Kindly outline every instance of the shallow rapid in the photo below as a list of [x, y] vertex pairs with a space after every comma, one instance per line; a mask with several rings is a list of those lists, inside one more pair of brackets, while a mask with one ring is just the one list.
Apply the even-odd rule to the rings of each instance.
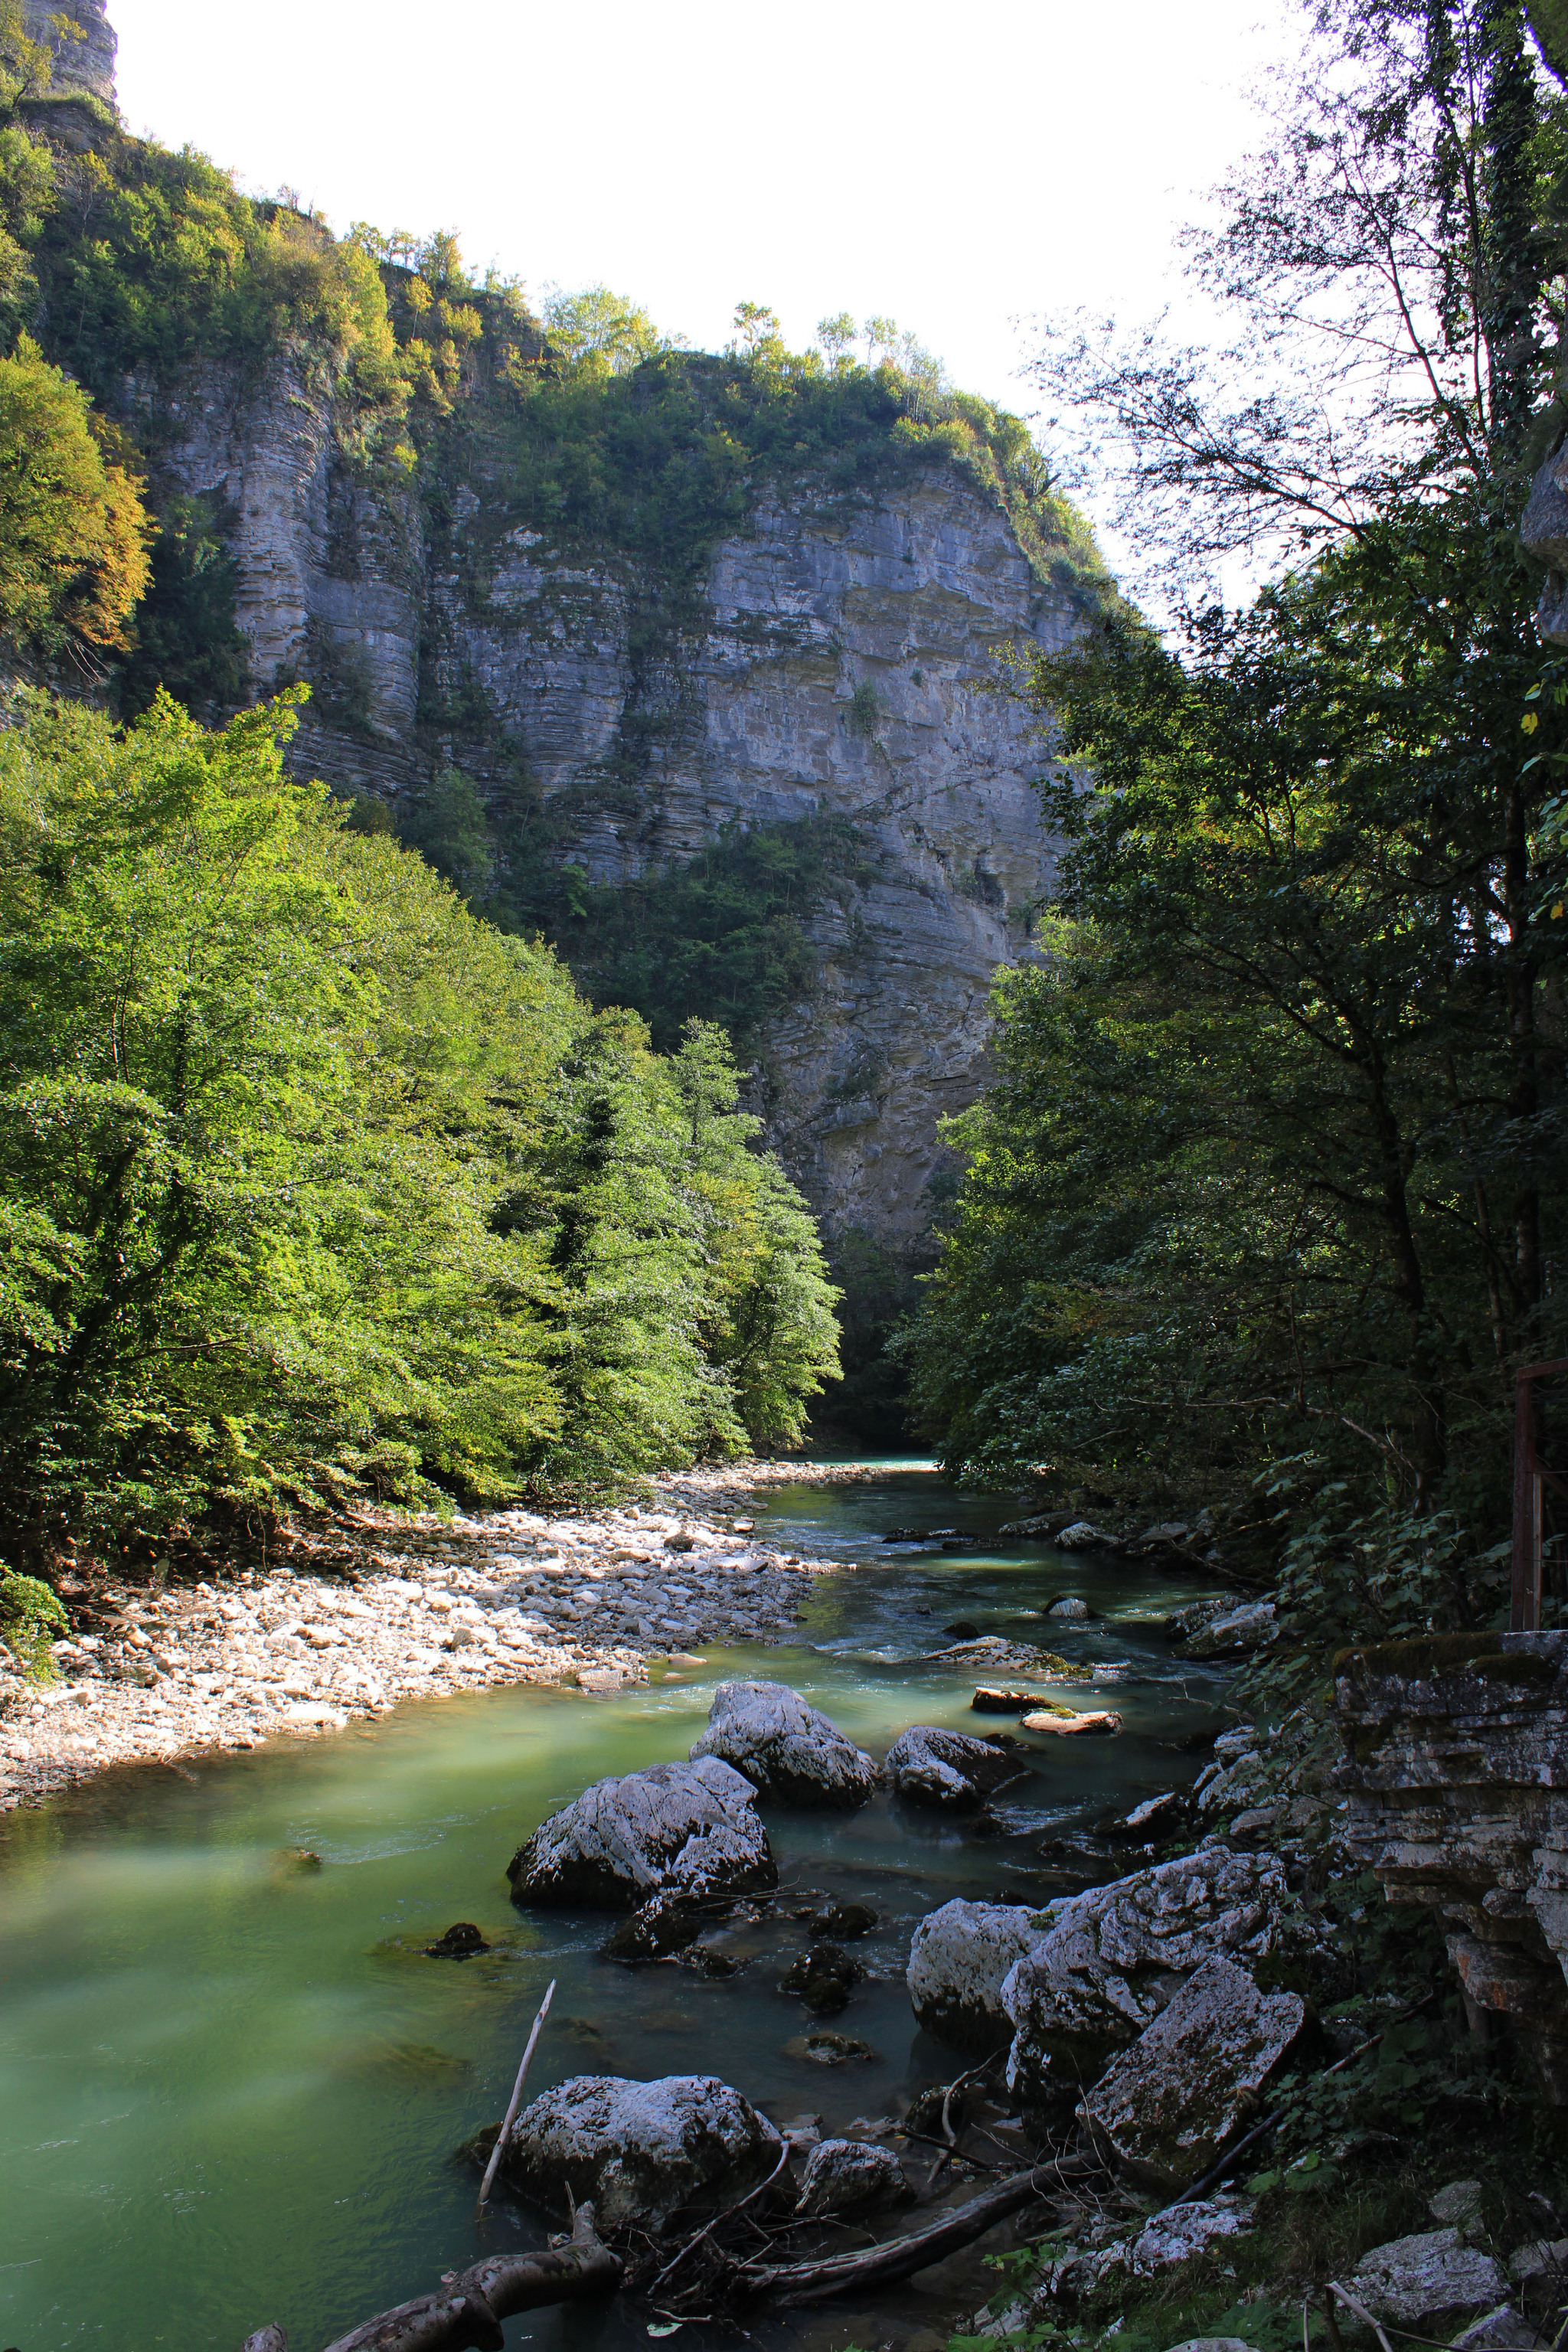
[[[24, 2352], [82, 2345], [237, 2348], [250, 2329], [280, 2319], [297, 2352], [310, 2349], [498, 2244], [542, 2242], [543, 2224], [503, 2200], [478, 2224], [473, 2177], [452, 2151], [503, 2107], [529, 2021], [550, 1977], [559, 1987], [531, 2082], [537, 2090], [574, 2073], [720, 2073], [777, 2118], [818, 2112], [829, 2128], [893, 2110], [955, 2063], [914, 2028], [902, 1978], [911, 1930], [925, 1911], [957, 1894], [1014, 1902], [1044, 1899], [1039, 1841], [1192, 1778], [1198, 1759], [1182, 1747], [1224, 1706], [1224, 1672], [1173, 1661], [1159, 1625], [1203, 1587], [1121, 1561], [994, 1537], [1018, 1503], [962, 1495], [907, 1464], [878, 1476], [770, 1489], [756, 1518], [770, 1540], [857, 1564], [816, 1583], [796, 1640], [771, 1649], [705, 1649], [705, 1664], [607, 1699], [534, 1686], [429, 1699], [330, 1738], [113, 1774], [0, 1824], [0, 2336]], [[596, 1778], [687, 1755], [720, 1678], [750, 1674], [788, 1682], [876, 1755], [915, 1722], [994, 1732], [1011, 1726], [969, 1711], [974, 1676], [921, 1663], [959, 1622], [1059, 1653], [1094, 1679], [1045, 1687], [1121, 1711], [1120, 1738], [1035, 1741], [1032, 1777], [1004, 1792], [990, 1835], [876, 1801], [848, 1818], [767, 1811], [785, 1888], [870, 1903], [880, 1924], [858, 1951], [874, 1973], [831, 2026], [877, 2054], [827, 2068], [805, 2053], [812, 2019], [776, 1982], [806, 1935], [783, 1902], [774, 1919], [727, 1940], [750, 1964], [717, 1981], [669, 1962], [629, 1969], [599, 1958], [605, 1916], [517, 1912], [503, 1871], [520, 1839]], [[549, 2310], [509, 2323], [507, 2343], [647, 2342], [635, 2314], [569, 2320]], [[494, 1948], [468, 1961], [425, 1958], [422, 1948], [458, 1920], [476, 1922]], [[952, 1528], [980, 1539], [974, 1550], [886, 1546], [886, 1530]], [[1080, 1594], [1096, 1614], [1083, 1624], [1041, 1617], [1061, 1594]]]

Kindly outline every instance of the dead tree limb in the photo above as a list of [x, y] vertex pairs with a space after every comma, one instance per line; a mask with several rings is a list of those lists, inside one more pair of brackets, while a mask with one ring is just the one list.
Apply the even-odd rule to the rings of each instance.
[[[584, 2300], [615, 2292], [622, 2284], [621, 2260], [600, 2242], [595, 2231], [593, 2207], [585, 2204], [577, 2210], [570, 2244], [533, 2255], [499, 2254], [486, 2257], [449, 2281], [438, 2293], [420, 2297], [380, 2315], [332, 2342], [326, 2352], [503, 2352], [502, 2320], [517, 2313], [545, 2305]], [[284, 2331], [274, 2325], [247, 2338], [245, 2352], [289, 2352]]]
[[1069, 2158], [1037, 2166], [1013, 2177], [921, 2230], [852, 2253], [784, 2265], [736, 2264], [725, 2276], [725, 2287], [748, 2298], [762, 2298], [785, 2308], [905, 2279], [978, 2238], [998, 2222], [1049, 2189], [1102, 2169], [1093, 2159]]

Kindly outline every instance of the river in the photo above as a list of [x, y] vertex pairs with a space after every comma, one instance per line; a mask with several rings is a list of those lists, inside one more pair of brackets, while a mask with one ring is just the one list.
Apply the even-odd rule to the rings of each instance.
[[[704, 1650], [706, 1664], [607, 1700], [529, 1687], [432, 1698], [326, 1739], [115, 1773], [0, 1823], [0, 2339], [22, 2352], [239, 2346], [248, 2331], [276, 2318], [305, 2352], [498, 2245], [542, 2242], [542, 2225], [504, 2200], [477, 2224], [472, 2174], [451, 2160], [457, 2143], [502, 2110], [529, 2021], [551, 1976], [559, 1987], [532, 2079], [537, 2089], [575, 2073], [720, 2073], [777, 2118], [816, 2112], [830, 2130], [899, 2105], [961, 2063], [913, 2029], [901, 1974], [914, 1923], [950, 1896], [1040, 1900], [1040, 1838], [1192, 1778], [1197, 1760], [1179, 1745], [1224, 1706], [1224, 1672], [1172, 1661], [1159, 1621], [1204, 1588], [1125, 1564], [994, 1537], [1018, 1502], [955, 1493], [919, 1464], [890, 1464], [878, 1478], [772, 1488], [756, 1512], [760, 1530], [787, 1548], [858, 1562], [856, 1572], [815, 1580], [805, 1623], [784, 1647]], [[858, 1950], [875, 1973], [832, 2027], [870, 2044], [876, 2057], [826, 2069], [803, 2054], [806, 2015], [776, 1980], [805, 1934], [787, 1915], [731, 1940], [750, 1965], [719, 1981], [670, 1963], [630, 1969], [598, 1958], [605, 1917], [514, 1911], [502, 1871], [522, 1836], [598, 1777], [686, 1755], [721, 1677], [753, 1674], [791, 1683], [875, 1754], [912, 1722], [1005, 1729], [968, 1711], [972, 1682], [915, 1663], [957, 1621], [1050, 1647], [1094, 1671], [1094, 1702], [1122, 1712], [1121, 1738], [1039, 1742], [1035, 1776], [1004, 1793], [999, 1831], [984, 1836], [878, 1801], [848, 1818], [768, 1813], [784, 1883], [874, 1905], [880, 1924]], [[600, 2318], [544, 2312], [509, 2322], [508, 2344], [647, 2345], [645, 2325], [620, 2306]], [[419, 1948], [457, 1919], [477, 1922], [495, 1949], [464, 1963], [424, 1958]], [[973, 1551], [888, 1550], [882, 1534], [900, 1526], [958, 1528], [982, 1539]], [[1037, 1612], [1072, 1591], [1099, 1613], [1089, 1624], [1041, 1623]], [[285, 1857], [302, 1847], [321, 1859], [302, 1871]]]

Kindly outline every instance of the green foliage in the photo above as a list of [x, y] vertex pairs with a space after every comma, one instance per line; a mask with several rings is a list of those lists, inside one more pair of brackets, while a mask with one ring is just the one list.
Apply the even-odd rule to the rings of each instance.
[[148, 522], [136, 483], [121, 465], [107, 461], [95, 435], [88, 398], [24, 335], [13, 358], [0, 360], [0, 627], [11, 639], [50, 652], [74, 637], [98, 648], [124, 646], [125, 625], [146, 584]]
[[246, 645], [236, 622], [237, 562], [210, 500], [178, 496], [166, 502], [152, 548], [150, 584], [134, 617], [135, 642], [120, 672], [119, 708], [123, 718], [135, 718], [150, 708], [160, 688], [194, 712], [211, 719], [244, 701], [247, 687]]
[[50, 1643], [69, 1633], [68, 1619], [54, 1591], [42, 1581], [7, 1570], [0, 1571], [0, 1640], [16, 1658], [27, 1681], [37, 1683], [53, 1679], [55, 1671], [50, 1654]]
[[41, 225], [32, 262], [47, 310], [49, 354], [109, 404], [133, 372], [160, 394], [168, 394], [200, 362], [232, 361], [253, 373], [295, 338], [312, 338], [338, 356], [361, 411], [359, 429], [366, 452], [402, 463], [411, 370], [398, 350], [379, 268], [353, 240], [336, 241], [321, 223], [279, 204], [258, 203], [240, 194], [231, 177], [189, 149], [175, 155], [152, 143], [115, 137], [97, 150], [62, 158], [54, 166], [58, 199]]
[[405, 845], [418, 852], [470, 902], [488, 908], [496, 870], [496, 853], [485, 808], [470, 781], [458, 771], [447, 767], [437, 775], [399, 832]]
[[827, 895], [846, 896], [863, 873], [858, 833], [846, 820], [820, 814], [788, 824], [746, 830], [733, 821], [692, 857], [621, 885], [578, 886], [569, 918], [552, 926], [552, 934], [583, 984], [599, 1003], [631, 1004], [648, 1021], [656, 1046], [669, 1051], [689, 1019], [719, 1021], [742, 1049], [769, 1013], [815, 992], [817, 959], [802, 925]]
[[1562, 894], [1563, 846], [1535, 824], [1563, 716], [1542, 700], [1538, 734], [1520, 733], [1529, 688], [1557, 672], [1524, 627], [1521, 595], [1485, 534], [1416, 509], [1327, 557], [1236, 622], [1204, 624], [1184, 663], [1113, 617], [1079, 658], [1040, 665], [1037, 687], [1060, 710], [1063, 751], [1094, 763], [1092, 792], [1067, 774], [1046, 787], [1047, 810], [1069, 840], [1062, 898], [1075, 921], [1048, 935], [1049, 966], [1004, 986], [999, 1090], [960, 1132], [974, 1168], [918, 1348], [921, 1396], [953, 1461], [998, 1468], [1068, 1456], [1129, 1475], [1157, 1448], [1169, 1470], [1231, 1481], [1274, 1457], [1317, 1446], [1328, 1475], [1371, 1475], [1410, 1500], [1500, 1513], [1512, 1404], [1508, 1363], [1564, 1351], [1561, 1303], [1542, 1275], [1564, 1230], [1560, 935], [1530, 911]]
[[298, 692], [207, 734], [164, 696], [122, 738], [93, 712], [25, 698], [0, 739], [0, 1013], [10, 1048], [0, 1112], [0, 1440], [7, 1517], [24, 1532], [63, 1517], [86, 1529], [163, 1525], [221, 1499], [266, 1501], [287, 1492], [423, 1491], [431, 1481], [479, 1498], [549, 1483], [582, 1488], [787, 1428], [832, 1362], [830, 1299], [805, 1213], [732, 1110], [733, 1076], [711, 1038], [700, 1050], [710, 1099], [695, 1165], [689, 1076], [655, 1056], [633, 1015], [592, 1016], [548, 950], [496, 933], [389, 835], [353, 829], [321, 787], [287, 785], [280, 762]]
[[610, 376], [626, 373], [660, 349], [660, 338], [647, 312], [600, 283], [575, 294], [555, 293], [546, 300], [542, 315], [552, 357], [576, 378], [601, 382]]
[[890, 1249], [865, 1229], [850, 1227], [834, 1236], [831, 1272], [841, 1291], [840, 1317], [843, 1381], [831, 1400], [831, 1422], [866, 1445], [890, 1451], [908, 1440], [908, 1368], [889, 1347], [889, 1338], [921, 1303], [921, 1262], [913, 1255]]

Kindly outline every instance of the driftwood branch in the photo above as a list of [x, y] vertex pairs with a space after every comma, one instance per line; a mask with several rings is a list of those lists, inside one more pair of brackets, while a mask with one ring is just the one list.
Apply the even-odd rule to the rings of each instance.
[[[592, 2205], [578, 2208], [570, 2244], [533, 2255], [500, 2254], [484, 2258], [451, 2280], [442, 2290], [384, 2312], [331, 2343], [326, 2352], [503, 2352], [502, 2321], [514, 2314], [542, 2306], [587, 2299], [616, 2291], [622, 2281], [621, 2261], [595, 2235]], [[243, 2352], [288, 2352], [287, 2336], [275, 2324], [248, 2337]]]
[[481, 2209], [487, 2203], [496, 2173], [501, 2161], [510, 2130], [518, 2111], [530, 2063], [556, 1989], [556, 1980], [552, 1979], [532, 2024], [515, 2081], [514, 2087], [480, 2186], [478, 2202]]
[[724, 2283], [731, 2291], [787, 2308], [906, 2279], [976, 2239], [1004, 2219], [1050, 2189], [1103, 2168], [1089, 2158], [1066, 2158], [1035, 2167], [1013, 2177], [921, 2230], [855, 2252], [784, 2265], [735, 2264]]

